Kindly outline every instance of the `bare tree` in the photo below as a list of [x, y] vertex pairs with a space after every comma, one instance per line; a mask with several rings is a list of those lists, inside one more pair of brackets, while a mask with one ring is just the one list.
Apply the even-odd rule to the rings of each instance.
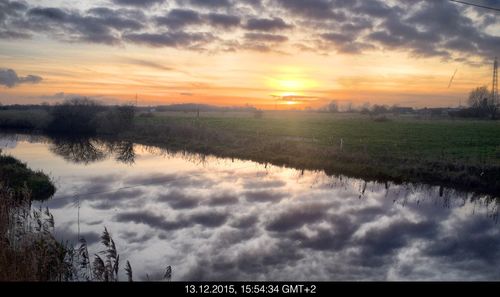
[[471, 108], [476, 116], [483, 117], [490, 117], [494, 119], [498, 111], [498, 104], [491, 94], [488, 90], [487, 86], [481, 86], [483, 87], [478, 87], [472, 90], [469, 95], [468, 102], [469, 107]]
[[339, 109], [338, 102], [334, 100], [332, 100], [326, 107], [326, 111], [329, 112], [335, 113], [339, 111]]

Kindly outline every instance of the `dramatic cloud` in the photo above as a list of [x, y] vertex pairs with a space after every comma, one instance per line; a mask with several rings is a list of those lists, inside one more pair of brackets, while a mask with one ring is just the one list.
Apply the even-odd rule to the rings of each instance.
[[[333, 11], [333, 5], [332, 1], [326, 0], [276, 0], [276, 2], [288, 12], [293, 15], [298, 16], [303, 18], [320, 19], [334, 18], [339, 21], [346, 19], [343, 13], [337, 13]], [[348, 3], [352, 1], [344, 1]]]
[[[235, 170], [233, 162], [212, 158], [194, 168], [192, 155], [167, 154], [148, 147], [137, 152], [136, 168], [109, 166], [109, 162], [97, 163], [69, 172], [60, 156], [48, 153], [43, 156], [58, 184], [58, 196], [47, 202], [55, 217], [57, 239], [77, 240], [77, 228], [94, 250], [99, 250], [99, 236], [104, 224], [108, 227], [123, 257], [132, 261], [137, 275], [149, 273], [165, 262], [173, 267], [176, 280], [320, 280], [494, 280], [500, 277], [500, 229], [495, 219], [498, 214], [498, 204], [490, 197], [480, 197], [432, 186], [383, 184], [342, 177], [332, 177], [323, 173], [274, 167], [251, 163], [246, 170]], [[8, 140], [26, 148], [17, 152], [30, 164], [40, 158], [29, 153], [30, 146], [49, 146], [46, 138], [29, 138], [17, 136]], [[81, 193], [79, 200], [69, 194]]]
[[94, 15], [87, 15], [83, 16], [79, 14], [57, 8], [41, 8], [37, 7], [29, 10], [26, 14], [31, 18], [24, 21], [25, 25], [34, 30], [40, 30], [52, 34], [61, 35], [61, 39], [65, 40], [95, 43], [101, 43], [111, 45], [115, 45], [121, 43], [118, 32], [114, 29], [120, 30], [141, 27], [138, 23], [117, 17], [116, 18], [102, 17], [97, 17]]
[[111, 0], [115, 3], [121, 5], [129, 6], [142, 7], [147, 7], [151, 6], [155, 4], [163, 3], [166, 1], [164, 0]]
[[244, 27], [248, 30], [261, 31], [274, 31], [287, 29], [292, 28], [292, 26], [286, 23], [283, 19], [279, 18], [269, 19], [257, 19], [253, 18], [248, 20], [246, 26]]
[[[228, 0], [188, 0], [185, 2], [189, 2], [191, 5], [199, 7], [208, 8], [219, 8], [230, 7], [231, 5], [230, 1]], [[181, 1], [184, 2], [184, 1], [185, 0]]]
[[215, 27], [228, 28], [235, 27], [239, 26], [241, 22], [241, 18], [238, 16], [216, 13], [209, 13], [206, 17], [207, 20], [209, 24]]
[[186, 26], [198, 24], [202, 23], [202, 20], [200, 16], [197, 12], [193, 10], [177, 9], [173, 9], [164, 17], [158, 17], [156, 20], [158, 24], [166, 26], [173, 29], [177, 29], [182, 28]]
[[269, 191], [250, 191], [252, 192], [247, 192], [245, 195], [247, 201], [252, 202], [274, 202], [274, 203], [278, 202], [286, 196], [286, 194], [285, 193]]
[[42, 81], [42, 77], [35, 75], [28, 75], [24, 77], [22, 77], [18, 76], [16, 72], [14, 70], [10, 69], [0, 69], [0, 85], [2, 85], [9, 88], [12, 88], [20, 84], [34, 84], [38, 83]]
[[166, 32], [162, 34], [151, 34], [147, 33], [139, 34], [128, 34], [124, 35], [124, 39], [128, 41], [133, 43], [145, 45], [153, 47], [182, 47], [196, 49], [197, 46], [205, 44], [209, 42], [213, 39], [213, 35], [206, 33], [196, 33], [174, 32]]
[[283, 35], [272, 34], [262, 33], [246, 33], [245, 35], [245, 39], [251, 41], [255, 41], [279, 43], [286, 42], [289, 38]]
[[221, 51], [253, 50], [286, 53], [294, 51], [308, 51], [323, 54], [357, 54], [380, 50], [395, 50], [405, 52], [414, 57], [436, 57], [445, 60], [465, 61], [490, 58], [500, 52], [500, 36], [494, 32], [500, 21], [491, 12], [461, 5], [448, 1], [399, 1], [291, 0], [246, 1], [210, 0], [167, 1], [157, 0], [140, 1], [134, 0], [113, 0], [114, 5], [107, 7], [89, 5], [87, 10], [37, 6], [31, 2], [0, 1], [0, 39], [8, 40], [29, 38], [42, 34], [64, 42], [76, 42], [97, 43], [115, 46], [119, 45], [134, 44], [153, 47], [173, 47], [179, 49], [216, 52]]

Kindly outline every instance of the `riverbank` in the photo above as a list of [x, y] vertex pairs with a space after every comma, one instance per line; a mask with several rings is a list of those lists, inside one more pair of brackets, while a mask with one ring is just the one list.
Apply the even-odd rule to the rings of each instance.
[[303, 169], [323, 170], [329, 174], [340, 174], [367, 180], [421, 183], [425, 183], [498, 196], [500, 192], [500, 125], [496, 122], [399, 119], [391, 119], [381, 122], [368, 118], [357, 117], [335, 118], [322, 118], [304, 117], [300, 115], [295, 118], [276, 117], [267, 119], [210, 117], [195, 119], [184, 117], [158, 116], [152, 119], [139, 119], [136, 123], [134, 130], [122, 135], [125, 139], [143, 144], [162, 146], [172, 149], [181, 149], [225, 157], [231, 157]]
[[0, 152], [0, 183], [6, 188], [10, 189], [16, 197], [22, 198], [24, 192], [29, 191], [30, 200], [46, 200], [53, 196], [56, 190], [54, 185], [46, 174], [40, 171], [34, 171], [27, 167], [27, 165], [10, 156], [1, 155], [1, 149]]
[[69, 266], [70, 248], [57, 241], [52, 234], [54, 226], [54, 220], [48, 209], [31, 209], [32, 200], [46, 200], [54, 194], [55, 188], [48, 176], [40, 172], [36, 172], [28, 168], [25, 164], [10, 156], [0, 155], [0, 281], [37, 281], [66, 280], [72, 268]]
[[323, 170], [329, 174], [340, 174], [365, 180], [423, 183], [454, 188], [464, 191], [500, 196], [500, 121], [455, 120], [443, 118], [435, 119], [421, 119], [413, 117], [391, 116], [374, 118], [357, 114], [334, 114], [295, 112], [266, 112], [258, 118], [251, 113], [239, 112], [217, 112], [195, 113], [173, 112], [165, 113], [153, 112], [135, 116], [132, 129], [111, 135], [98, 131], [100, 135], [147, 145], [152, 145], [175, 150], [183, 150], [222, 157], [237, 158], [302, 169]]

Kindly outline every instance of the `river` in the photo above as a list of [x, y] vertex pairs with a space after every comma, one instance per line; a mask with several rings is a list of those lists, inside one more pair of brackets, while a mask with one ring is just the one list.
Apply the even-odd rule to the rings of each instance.
[[58, 239], [76, 243], [80, 235], [88, 242], [91, 254], [101, 250], [100, 235], [106, 226], [115, 241], [123, 267], [126, 259], [130, 261], [136, 279], [156, 279], [169, 264], [173, 269], [172, 280], [500, 280], [500, 227], [497, 222], [499, 199], [427, 185], [398, 185], [391, 182], [377, 183], [340, 176], [329, 176], [319, 171], [305, 171], [234, 159], [225, 159], [162, 149], [124, 142], [113, 142], [94, 139], [53, 139], [45, 137], [16, 134], [0, 134], [0, 147], [2, 151], [27, 163], [29, 167], [49, 173], [57, 188], [55, 196], [47, 201], [34, 203], [49, 208], [55, 219], [55, 235]]

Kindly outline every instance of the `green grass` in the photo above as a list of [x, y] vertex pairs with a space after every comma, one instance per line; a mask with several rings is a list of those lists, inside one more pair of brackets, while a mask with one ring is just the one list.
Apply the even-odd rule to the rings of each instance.
[[[421, 120], [413, 118], [394, 118], [384, 122], [377, 122], [368, 117], [358, 115], [300, 114], [284, 113], [280, 116], [274, 113], [261, 119], [255, 119], [250, 116], [244, 118], [240, 115], [232, 117], [206, 114], [196, 121], [200, 126], [217, 131], [231, 134], [236, 137], [253, 137], [291, 142], [305, 143], [318, 148], [333, 149], [340, 149], [341, 139], [343, 144], [343, 154], [365, 154], [370, 157], [387, 157], [426, 160], [440, 160], [459, 161], [477, 164], [492, 164], [500, 165], [500, 122], [495, 121], [445, 120]], [[174, 124], [181, 125], [192, 125], [194, 116], [180, 113], [176, 115], [167, 115], [159, 114], [150, 119], [138, 118], [138, 123], [166, 126]]]
[[22, 196], [22, 194], [27, 188], [30, 192], [30, 197], [34, 200], [45, 200], [53, 196], [56, 190], [56, 189], [48, 176], [42, 172], [38, 171], [34, 171], [27, 167], [27, 165], [12, 157], [8, 156], [0, 155], [0, 184], [5, 187], [12, 189], [16, 196]]
[[[500, 196], [500, 121], [455, 119], [445, 118], [421, 119], [415, 116], [389, 116], [382, 120], [359, 114], [339, 114], [296, 112], [280, 112], [266, 111], [262, 118], [255, 118], [252, 112], [201, 112], [199, 119], [194, 112], [155, 112], [152, 117], [135, 116], [134, 127], [113, 136], [119, 139], [176, 150], [183, 150], [225, 157], [232, 157], [304, 169], [323, 170], [330, 174], [342, 174], [369, 180], [426, 183], [453, 187], [459, 189]], [[5, 115], [0, 110], [0, 119]]]
[[385, 121], [377, 121], [369, 117], [355, 114], [332, 114], [285, 112], [266, 112], [261, 119], [253, 118], [251, 114], [240, 113], [236, 115], [213, 113], [202, 113], [198, 119], [193, 113], [158, 113], [152, 118], [137, 118], [134, 131], [129, 133], [129, 140], [177, 149], [183, 149], [225, 157], [234, 157], [304, 169], [320, 169], [332, 174], [341, 174], [378, 181], [389, 180], [400, 182], [422, 182], [459, 188], [463, 190], [500, 195], [500, 122], [494, 121], [435, 119], [419, 119], [415, 117], [390, 117]]

